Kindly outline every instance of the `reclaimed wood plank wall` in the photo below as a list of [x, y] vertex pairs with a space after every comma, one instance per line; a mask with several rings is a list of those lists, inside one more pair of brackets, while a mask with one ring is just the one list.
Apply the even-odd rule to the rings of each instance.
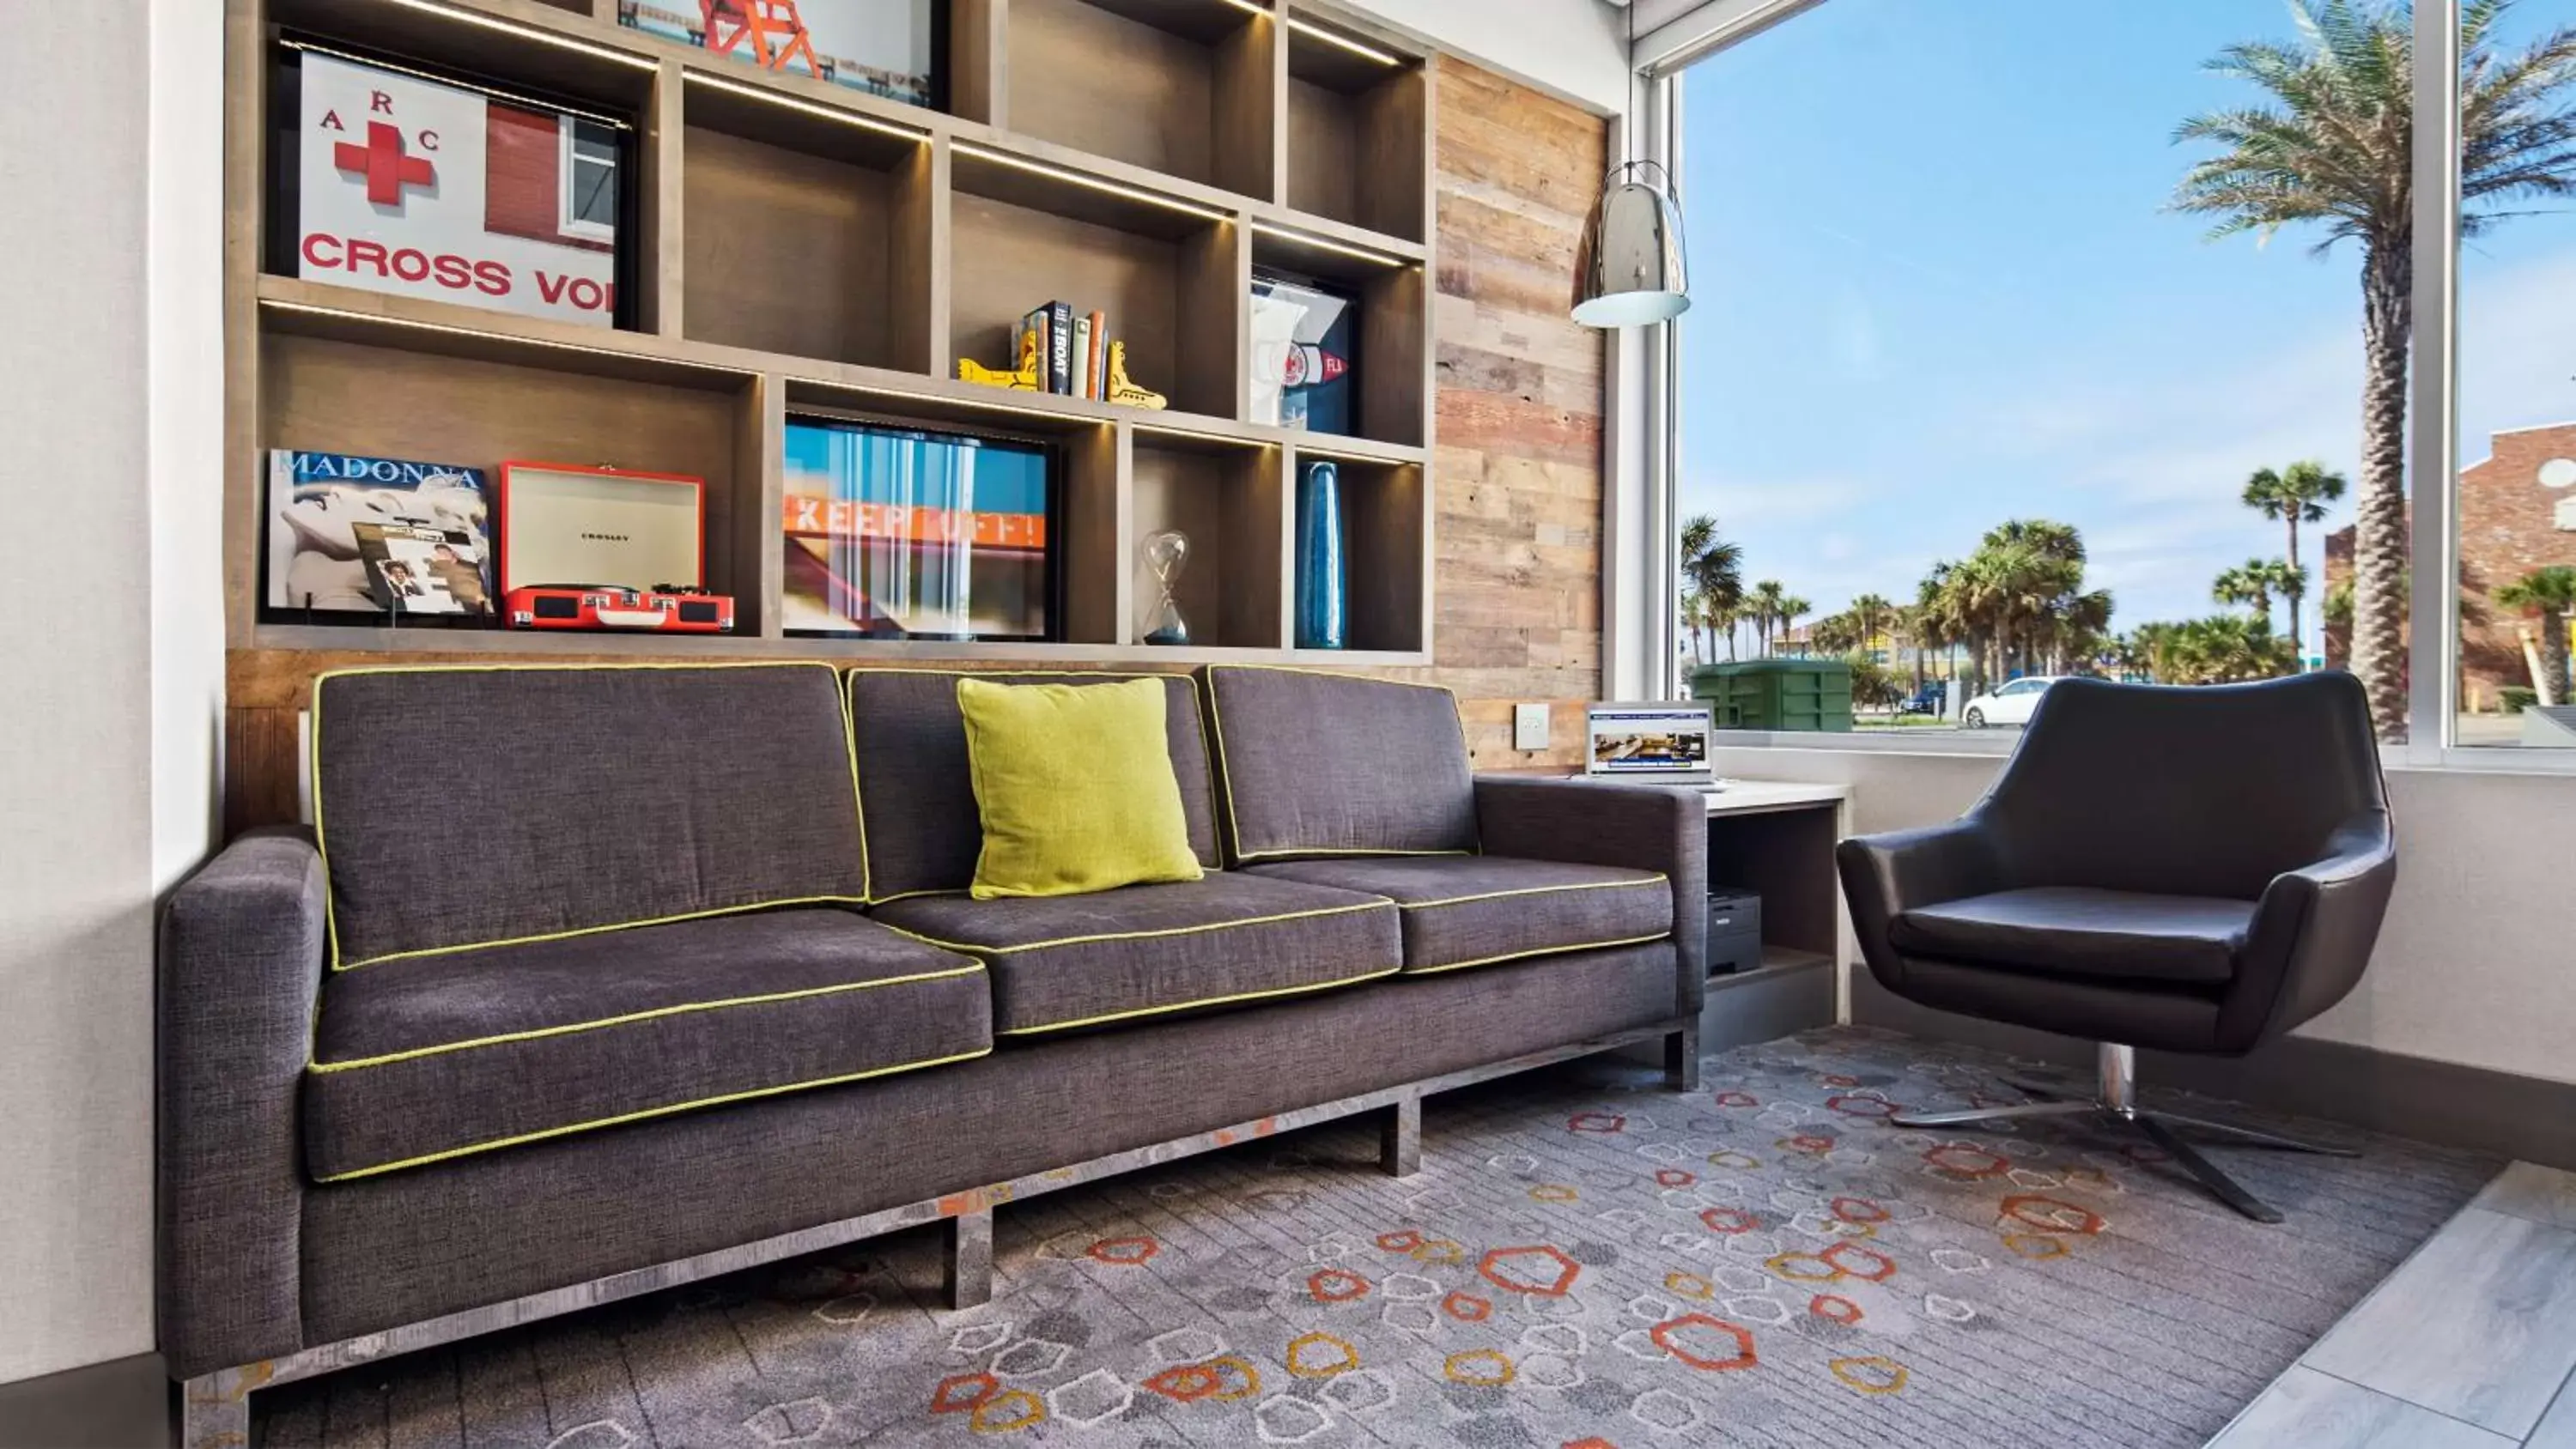
[[[1605, 349], [1601, 335], [1570, 321], [1575, 256], [1585, 215], [1608, 161], [1606, 121], [1453, 57], [1438, 69], [1435, 139], [1437, 221], [1434, 666], [1408, 673], [1449, 685], [1461, 700], [1478, 769], [1580, 766], [1583, 704], [1600, 696]], [[1512, 749], [1513, 704], [1550, 702], [1553, 748], [1540, 755]]]
[[[1466, 62], [1445, 58], [1438, 67], [1435, 132], [1437, 228], [1434, 664], [1380, 673], [1447, 684], [1459, 696], [1477, 769], [1564, 769], [1580, 765], [1583, 704], [1601, 692], [1600, 537], [1605, 349], [1599, 336], [1568, 320], [1575, 254], [1584, 214], [1606, 162], [1606, 122]], [[227, 831], [297, 818], [296, 719], [318, 671], [357, 664], [461, 662], [490, 655], [384, 657], [333, 651], [235, 650], [228, 661]], [[1541, 701], [1552, 704], [1553, 748], [1535, 753], [1512, 749], [1513, 705]]]

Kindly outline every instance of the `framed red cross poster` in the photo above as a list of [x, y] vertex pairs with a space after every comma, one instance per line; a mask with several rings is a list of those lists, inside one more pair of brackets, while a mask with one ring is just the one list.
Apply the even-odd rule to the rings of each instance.
[[633, 132], [624, 120], [290, 40], [283, 45], [278, 115], [293, 134], [289, 159], [271, 169], [279, 184], [271, 221], [279, 246], [272, 268], [305, 279], [603, 327], [620, 324], [622, 183]]

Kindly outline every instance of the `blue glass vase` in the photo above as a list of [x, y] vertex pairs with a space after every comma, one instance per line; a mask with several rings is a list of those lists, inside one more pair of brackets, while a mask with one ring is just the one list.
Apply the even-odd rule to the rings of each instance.
[[1295, 645], [1303, 649], [1341, 649], [1347, 646], [1347, 580], [1337, 466], [1328, 460], [1309, 464], [1300, 473], [1296, 504], [1296, 570]]

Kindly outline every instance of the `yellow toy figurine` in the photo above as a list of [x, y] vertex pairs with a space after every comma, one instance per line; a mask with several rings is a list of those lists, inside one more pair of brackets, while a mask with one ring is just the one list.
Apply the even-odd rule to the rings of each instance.
[[1008, 371], [989, 368], [969, 359], [960, 358], [957, 362], [958, 378], [964, 382], [1013, 390], [1039, 391], [1038, 344], [1034, 332], [1024, 331], [1020, 334], [1017, 369]]
[[1108, 370], [1107, 400], [1112, 403], [1152, 410], [1167, 409], [1168, 399], [1163, 395], [1135, 384], [1128, 374], [1125, 343], [1121, 340], [1110, 343]]

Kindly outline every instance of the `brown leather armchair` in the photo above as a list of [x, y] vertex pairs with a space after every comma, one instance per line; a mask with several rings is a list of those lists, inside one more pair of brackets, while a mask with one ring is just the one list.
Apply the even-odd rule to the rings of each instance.
[[2195, 1128], [2240, 1145], [2339, 1152], [2240, 1127], [2140, 1110], [2134, 1098], [2134, 1047], [2239, 1057], [2335, 1004], [2355, 986], [2367, 964], [2395, 878], [2396, 849], [2364, 693], [2349, 674], [2323, 673], [2246, 685], [2172, 689], [2071, 678], [2051, 686], [2013, 757], [1991, 791], [1960, 820], [1940, 827], [1844, 840], [1837, 859], [1864, 958], [1885, 989], [1924, 1006], [2097, 1042], [2100, 1084], [2094, 1097], [1971, 1111], [1898, 1115], [1899, 1125], [1930, 1127], [2018, 1117], [2092, 1114], [2141, 1131], [2230, 1206], [2263, 1222], [2281, 1219], [2170, 1129]]

